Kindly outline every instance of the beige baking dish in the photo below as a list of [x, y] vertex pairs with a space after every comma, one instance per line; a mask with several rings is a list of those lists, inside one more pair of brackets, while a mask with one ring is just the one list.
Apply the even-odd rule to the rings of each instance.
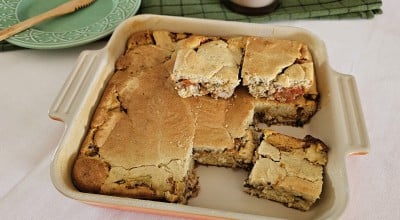
[[[194, 218], [209, 219], [219, 218], [240, 219], [270, 219], [274, 218], [297, 219], [337, 219], [347, 206], [349, 190], [344, 159], [350, 154], [367, 154], [369, 149], [369, 142], [354, 77], [336, 72], [329, 66], [326, 49], [323, 42], [310, 32], [302, 29], [290, 27], [209, 20], [151, 15], [140, 15], [131, 18], [122, 23], [115, 31], [105, 48], [95, 51], [85, 51], [79, 56], [76, 67], [66, 81], [49, 112], [50, 117], [65, 122], [65, 131], [59, 143], [51, 165], [51, 178], [55, 187], [66, 196], [83, 202], [115, 208]], [[308, 44], [314, 56], [319, 90], [321, 94], [321, 102], [320, 109], [310, 122], [302, 128], [296, 128], [285, 126], [273, 126], [279, 131], [300, 137], [310, 134], [323, 140], [330, 148], [322, 197], [310, 211], [303, 212], [288, 208], [278, 203], [252, 197], [243, 192], [242, 183], [248, 173], [244, 171], [223, 168], [199, 166], [196, 173], [200, 176], [200, 184], [201, 190], [198, 197], [191, 199], [188, 205], [183, 205], [152, 201], [93, 194], [79, 192], [72, 184], [70, 176], [71, 167], [87, 128], [89, 121], [104, 88], [114, 69], [114, 64], [119, 55], [123, 53], [128, 36], [132, 33], [146, 29], [155, 30], [163, 29], [174, 32], [187, 32], [206, 35], [217, 35], [221, 36], [244, 35], [267, 36], [277, 38], [298, 40]]]

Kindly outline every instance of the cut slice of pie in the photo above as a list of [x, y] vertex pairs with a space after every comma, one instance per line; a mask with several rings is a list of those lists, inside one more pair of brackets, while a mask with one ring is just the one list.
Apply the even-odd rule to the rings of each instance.
[[289, 102], [295, 100], [298, 96], [311, 95], [317, 95], [313, 59], [307, 45], [296, 41], [275, 39], [260, 37], [248, 37], [245, 52], [241, 74], [243, 85], [247, 86], [250, 93], [255, 97], [265, 97], [271, 100], [276, 100], [282, 102]]
[[327, 146], [320, 140], [308, 135], [304, 139], [300, 139], [278, 133], [268, 129], [263, 132], [263, 139], [255, 154], [255, 163], [244, 185], [246, 192], [252, 195], [283, 203], [288, 206], [304, 211], [309, 210], [312, 205], [319, 199], [322, 191], [323, 182], [324, 168], [327, 162]]
[[256, 140], [254, 130], [252, 126], [254, 110], [254, 105], [253, 98], [244, 89], [240, 89], [235, 92], [235, 96], [227, 100], [223, 99], [213, 99], [207, 96], [185, 99], [194, 101], [195, 105], [192, 109], [195, 109], [197, 118], [195, 131], [193, 156], [196, 161], [202, 164], [230, 167], [235, 167], [248, 168], [251, 166], [253, 153], [256, 146]]
[[217, 38], [208, 38], [197, 47], [193, 48], [185, 47], [178, 48], [177, 51], [173, 72], [171, 75], [171, 79], [175, 82], [178, 93], [181, 97], [200, 96], [208, 94], [215, 98], [223, 98], [225, 99], [231, 97], [236, 87], [240, 84], [239, 75], [239, 67], [241, 63], [242, 52], [237, 41], [224, 40]]

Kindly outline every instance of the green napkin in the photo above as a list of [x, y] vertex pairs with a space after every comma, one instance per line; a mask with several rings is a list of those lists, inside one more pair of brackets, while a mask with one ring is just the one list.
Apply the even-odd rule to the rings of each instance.
[[[138, 14], [155, 14], [179, 16], [238, 21], [255, 22], [262, 22], [284, 20], [307, 19], [327, 19], [372, 18], [377, 14], [381, 14], [382, 0], [281, 0], [281, 5], [277, 10], [267, 15], [255, 16], [247, 16], [233, 12], [226, 8], [220, 0], [142, 0], [141, 7]], [[0, 42], [0, 51], [14, 50], [20, 48], [4, 41]]]
[[143, 0], [139, 13], [159, 14], [166, 15], [181, 16], [227, 20], [254, 22], [261, 22], [283, 20], [306, 19], [315, 18], [319, 19], [323, 18], [330, 19], [367, 18], [372, 18], [376, 14], [381, 14], [382, 0], [281, 0], [281, 4], [279, 8], [270, 14], [258, 16], [248, 16], [236, 13], [229, 10], [222, 4], [220, 0]]
[[22, 49], [22, 48], [15, 45], [9, 43], [5, 41], [0, 41], [0, 51], [8, 51], [13, 50]]

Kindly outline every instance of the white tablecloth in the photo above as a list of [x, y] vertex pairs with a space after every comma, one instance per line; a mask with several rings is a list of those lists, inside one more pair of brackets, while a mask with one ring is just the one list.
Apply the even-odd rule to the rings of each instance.
[[[168, 219], [173, 217], [160, 216], [102, 208], [91, 206], [66, 198], [53, 187], [49, 175], [49, 164], [56, 145], [63, 132], [64, 127], [62, 123], [49, 119], [47, 113], [51, 104], [66, 78], [71, 71], [81, 50], [102, 48], [106, 42], [98, 42], [76, 48], [57, 50], [20, 50], [0, 53], [0, 219], [112, 219], [116, 218], [131, 219]], [[400, 219], [400, 162], [400, 147], [396, 144], [400, 143], [400, 33], [400, 20], [399, 5], [396, 0], [384, 0], [384, 13], [371, 20], [311, 20], [276, 22], [275, 24], [303, 27], [318, 35], [326, 44], [331, 66], [339, 72], [355, 75], [371, 144], [371, 152], [365, 156], [352, 156], [347, 159], [347, 167], [350, 189], [350, 199], [347, 208], [343, 214], [342, 219]]]

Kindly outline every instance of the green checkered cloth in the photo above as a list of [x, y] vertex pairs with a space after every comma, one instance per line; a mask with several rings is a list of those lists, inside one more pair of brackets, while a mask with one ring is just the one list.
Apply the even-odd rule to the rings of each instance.
[[[381, 14], [382, 0], [281, 0], [281, 5], [273, 12], [269, 14], [256, 16], [248, 16], [233, 12], [226, 8], [221, 0], [142, 0], [141, 7], [138, 14], [156, 14], [178, 16], [225, 20], [252, 22], [263, 22], [284, 20], [307, 19], [348, 19], [352, 18], [365, 19], [373, 18], [377, 14]], [[0, 43], [0, 51], [19, 49], [20, 48], [4, 41]]]
[[270, 14], [257, 16], [248, 16], [233, 12], [226, 8], [221, 0], [143, 0], [139, 13], [157, 14], [179, 16], [227, 20], [253, 22], [262, 22], [282, 20], [307, 19], [319, 19], [323, 18], [328, 19], [370, 18], [373, 18], [375, 14], [382, 14], [381, 8], [382, 4], [382, 0], [280, 0], [281, 4], [279, 8]]

